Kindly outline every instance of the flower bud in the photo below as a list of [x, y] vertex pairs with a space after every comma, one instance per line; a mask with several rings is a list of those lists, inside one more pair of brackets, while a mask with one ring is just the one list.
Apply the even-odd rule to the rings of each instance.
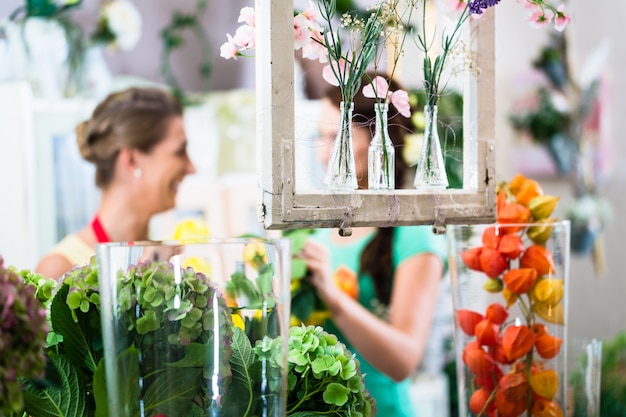
[[516, 326], [512, 325], [507, 327], [502, 336], [502, 346], [506, 355], [509, 360], [514, 361], [524, 356], [531, 350], [534, 345], [535, 339], [535, 335], [531, 329], [524, 325]]
[[556, 371], [552, 369], [541, 371], [532, 371], [530, 377], [530, 385], [533, 392], [544, 399], [551, 400], [556, 394], [559, 384], [559, 379]]
[[558, 196], [541, 195], [534, 198], [529, 202], [528, 207], [530, 210], [532, 217], [536, 220], [540, 220], [548, 218], [554, 210], [559, 200]]
[[526, 233], [529, 238], [536, 244], [540, 245], [545, 243], [549, 239], [552, 234], [553, 230], [553, 223], [557, 220], [553, 218], [548, 218], [538, 222], [534, 225], [528, 228]]
[[483, 289], [491, 293], [497, 293], [501, 292], [504, 287], [502, 280], [497, 278], [488, 278], [484, 285], [483, 284]]

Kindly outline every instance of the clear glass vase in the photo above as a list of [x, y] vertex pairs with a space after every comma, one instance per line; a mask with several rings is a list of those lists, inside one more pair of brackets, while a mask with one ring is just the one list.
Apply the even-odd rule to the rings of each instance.
[[455, 325], [455, 338], [457, 377], [459, 400], [459, 416], [566, 416], [568, 400], [567, 347], [567, 328], [570, 224], [567, 220], [549, 225], [525, 224], [506, 224], [449, 226], [447, 233], [448, 238]]
[[435, 105], [426, 105], [424, 108], [425, 124], [422, 147], [416, 169], [414, 183], [414, 187], [418, 189], [433, 190], [437, 190], [446, 189], [449, 185], [442, 151], [438, 131], [438, 107]]
[[395, 189], [395, 151], [390, 137], [388, 133], [388, 103], [374, 103], [376, 118], [375, 133], [368, 149], [368, 188], [378, 190], [391, 190]]
[[358, 186], [353, 149], [352, 124], [352, 118], [354, 106], [353, 102], [346, 103], [341, 101], [340, 108], [341, 117], [339, 128], [328, 164], [323, 183], [326, 189], [332, 191], [349, 191], [356, 190]]
[[101, 316], [104, 350], [108, 415], [121, 417], [262, 416], [279, 417], [286, 415], [287, 338], [289, 327], [290, 246], [287, 240], [234, 239], [197, 242], [145, 243], [115, 243], [99, 245], [97, 251], [102, 312]]

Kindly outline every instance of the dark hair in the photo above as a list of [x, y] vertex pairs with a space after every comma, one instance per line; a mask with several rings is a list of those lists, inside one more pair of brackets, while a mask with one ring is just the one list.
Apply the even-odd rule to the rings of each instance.
[[[367, 273], [372, 277], [379, 301], [386, 305], [390, 303], [391, 291], [391, 284], [393, 276], [392, 253], [392, 244], [394, 231], [393, 227], [378, 229], [374, 237], [363, 250], [360, 260], [360, 274]], [[409, 184], [410, 176], [410, 168], [402, 156], [402, 151], [405, 145], [406, 136], [414, 131], [411, 120], [402, 116], [391, 102], [389, 103], [388, 120], [388, 132], [396, 150], [395, 173], [396, 184], [400, 187], [405, 187]], [[358, 126], [369, 128], [372, 133], [375, 127], [375, 119], [374, 100], [366, 97], [359, 91], [354, 98], [353, 122]], [[342, 97], [340, 88], [332, 88], [327, 90], [324, 96], [339, 107]], [[392, 92], [403, 88], [397, 81], [388, 79], [389, 88]], [[367, 85], [377, 74], [368, 72], [362, 79], [362, 86]]]
[[167, 125], [173, 116], [182, 116], [183, 110], [181, 105], [176, 98], [164, 90], [156, 88], [132, 88], [110, 94], [94, 110], [90, 119], [82, 122], [76, 127], [77, 141], [82, 157], [96, 165], [95, 184], [101, 188], [108, 186], [113, 178], [115, 163], [121, 149], [126, 148], [137, 149], [143, 152], [150, 152], [152, 148], [164, 139], [167, 132]]

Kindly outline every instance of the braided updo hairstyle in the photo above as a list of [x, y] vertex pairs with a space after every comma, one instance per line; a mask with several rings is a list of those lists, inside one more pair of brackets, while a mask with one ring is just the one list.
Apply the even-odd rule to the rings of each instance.
[[[371, 276], [375, 287], [378, 300], [387, 306], [390, 302], [393, 273], [392, 256], [393, 249], [392, 247], [394, 227], [378, 228], [376, 234], [363, 250], [360, 260], [359, 271], [360, 275], [366, 273]], [[398, 187], [405, 188], [409, 185], [411, 176], [411, 169], [402, 156], [402, 150], [405, 145], [406, 136], [413, 132], [413, 126], [411, 120], [400, 115], [396, 108], [390, 102], [388, 114], [388, 131], [396, 151], [395, 172], [395, 181]], [[373, 136], [376, 117], [374, 107], [375, 100], [365, 97], [360, 90], [354, 97], [354, 112], [353, 123], [357, 126], [369, 128]], [[339, 108], [342, 97], [340, 88], [331, 88], [326, 91], [325, 96]], [[365, 86], [377, 75], [373, 73], [368, 73], [361, 79], [361, 85]], [[398, 82], [388, 79], [390, 91], [395, 91], [402, 88]]]
[[131, 88], [126, 90], [110, 94], [94, 110], [90, 119], [82, 122], [76, 127], [77, 143], [82, 157], [96, 165], [95, 184], [100, 188], [104, 188], [109, 185], [113, 177], [116, 160], [122, 148], [136, 149], [146, 153], [165, 138], [169, 121], [176, 116], [182, 116], [183, 112], [181, 104], [170, 94], [164, 90], [156, 88]]

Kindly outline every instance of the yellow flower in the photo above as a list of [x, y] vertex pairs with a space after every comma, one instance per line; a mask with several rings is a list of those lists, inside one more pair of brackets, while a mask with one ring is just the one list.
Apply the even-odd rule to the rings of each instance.
[[241, 329], [241, 330], [245, 330], [245, 326], [244, 321], [242, 317], [239, 313], [234, 313], [232, 314], [231, 314], [234, 326], [235, 326]]
[[210, 263], [204, 259], [197, 257], [190, 257], [185, 259], [183, 263], [183, 267], [186, 268], [190, 267], [197, 273], [199, 272], [204, 274], [209, 278], [212, 272]]
[[187, 219], [180, 221], [176, 224], [173, 236], [173, 239], [185, 242], [201, 239], [205, 239], [209, 237], [210, 233], [208, 227], [202, 219]]
[[247, 244], [244, 249], [243, 259], [246, 263], [257, 269], [263, 264], [267, 263], [267, 254], [265, 244], [261, 242], [253, 242]]

